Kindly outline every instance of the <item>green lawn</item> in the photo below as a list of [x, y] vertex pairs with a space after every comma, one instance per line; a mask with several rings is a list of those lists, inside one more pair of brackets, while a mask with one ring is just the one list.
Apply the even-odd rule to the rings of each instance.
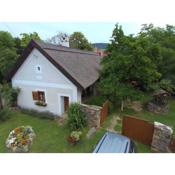
[[30, 116], [17, 111], [12, 111], [10, 115], [10, 119], [0, 123], [0, 151], [1, 153], [8, 152], [8, 151], [5, 146], [5, 141], [8, 136], [9, 132], [16, 127], [23, 125], [28, 125], [32, 126], [36, 134], [36, 137], [32, 146], [31, 151], [31, 152], [36, 153], [56, 153], [54, 152], [63, 153], [81, 153], [81, 152], [85, 153], [92, 152], [95, 146], [104, 133], [105, 131], [102, 129], [98, 130], [95, 135], [92, 139], [86, 139], [86, 134], [88, 130], [89, 129], [84, 129], [82, 138], [81, 142], [76, 145], [71, 145], [67, 142], [67, 138], [69, 134], [69, 129], [65, 126], [61, 126], [55, 121], [46, 119], [42, 119], [35, 117]]
[[[127, 109], [123, 112], [116, 112], [110, 115], [109, 116], [104, 123], [101, 129], [98, 130], [92, 139], [86, 139], [86, 135], [88, 128], [84, 129], [82, 138], [81, 142], [76, 145], [71, 145], [67, 142], [67, 138], [70, 132], [66, 126], [61, 126], [55, 121], [47, 119], [43, 119], [31, 116], [31, 115], [24, 114], [18, 111], [10, 111], [10, 118], [4, 122], [0, 122], [0, 152], [8, 152], [5, 146], [5, 141], [8, 136], [9, 132], [16, 127], [23, 125], [28, 125], [32, 126], [36, 134], [36, 137], [32, 146], [31, 152], [38, 153], [57, 153], [55, 152], [62, 153], [89, 153], [93, 151], [94, 147], [98, 142], [102, 136], [105, 132], [105, 128], [107, 128], [113, 115], [119, 115], [121, 119], [125, 114], [135, 116], [139, 118], [145, 119], [152, 122], [157, 121], [168, 125], [175, 129], [175, 101], [171, 99], [170, 104], [170, 109], [168, 114], [164, 115], [155, 114], [144, 110], [140, 112], [135, 112], [131, 109]], [[137, 153], [143, 153], [150, 152], [150, 147], [137, 142], [135, 142], [137, 149]], [[122, 122], [118, 122], [115, 128], [116, 131], [121, 132]]]

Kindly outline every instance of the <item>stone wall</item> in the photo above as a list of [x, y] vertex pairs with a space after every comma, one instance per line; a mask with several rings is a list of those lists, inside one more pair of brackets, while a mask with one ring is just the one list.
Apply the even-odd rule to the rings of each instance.
[[172, 138], [173, 132], [172, 128], [170, 128], [170, 127], [163, 124], [162, 123], [154, 122], [154, 131], [152, 141], [151, 147], [153, 152], [169, 152], [169, 146]]
[[93, 127], [97, 128], [100, 127], [100, 114], [102, 107], [91, 105], [81, 104], [81, 108], [84, 113], [86, 114], [88, 125], [90, 128]]

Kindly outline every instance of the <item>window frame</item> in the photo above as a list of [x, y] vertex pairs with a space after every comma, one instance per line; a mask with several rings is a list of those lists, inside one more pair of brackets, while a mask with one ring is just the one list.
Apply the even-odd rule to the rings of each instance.
[[[33, 91], [40, 92], [44, 92], [45, 100], [44, 102], [47, 103], [47, 96], [46, 89], [36, 89]], [[41, 101], [39, 99], [37, 100], [33, 100], [36, 101]]]
[[[35, 73], [40, 74], [42, 74], [42, 66], [40, 65], [35, 65]], [[38, 70], [38, 66], [40, 69], [41, 70]]]

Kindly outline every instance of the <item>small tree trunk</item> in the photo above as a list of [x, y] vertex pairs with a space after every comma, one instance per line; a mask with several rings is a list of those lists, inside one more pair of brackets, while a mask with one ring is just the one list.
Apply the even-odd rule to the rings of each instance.
[[122, 99], [121, 104], [121, 111], [123, 111], [124, 107], [124, 101]]

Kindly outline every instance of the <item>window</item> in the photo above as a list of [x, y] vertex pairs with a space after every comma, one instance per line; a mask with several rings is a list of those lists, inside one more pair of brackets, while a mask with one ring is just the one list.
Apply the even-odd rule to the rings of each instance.
[[40, 65], [36, 65], [35, 68], [35, 72], [38, 73], [42, 73], [42, 69]]
[[38, 95], [39, 101], [45, 102], [45, 92], [41, 91], [38, 91]]
[[34, 100], [36, 105], [41, 106], [47, 106], [45, 96], [45, 92], [43, 91], [34, 91], [32, 92], [33, 100]]
[[45, 92], [43, 91], [34, 91], [32, 92], [33, 100], [38, 101], [46, 102], [45, 101]]

